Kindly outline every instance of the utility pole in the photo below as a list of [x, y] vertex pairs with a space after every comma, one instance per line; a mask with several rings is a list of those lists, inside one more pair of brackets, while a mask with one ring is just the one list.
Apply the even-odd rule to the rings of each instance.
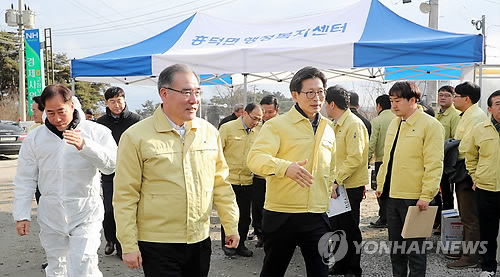
[[474, 25], [478, 31], [481, 30], [483, 37], [483, 64], [486, 64], [486, 20], [485, 15], [482, 15], [481, 20], [473, 20], [471, 21], [472, 25]]
[[[429, 16], [428, 27], [434, 29], [438, 30], [439, 10], [439, 0], [429, 0], [430, 7]], [[436, 80], [430, 80], [432, 81], [427, 81], [427, 85], [426, 102], [427, 105], [431, 105], [433, 103], [437, 103], [437, 99], [438, 81]]]
[[25, 75], [25, 47], [24, 28], [33, 29], [35, 22], [35, 14], [28, 7], [23, 10], [23, 0], [18, 0], [18, 10], [15, 10], [13, 4], [11, 4], [11, 8], [6, 10], [5, 17], [5, 21], [9, 27], [18, 27], [19, 35], [19, 119], [22, 121], [26, 121], [26, 98]]
[[25, 61], [24, 57], [25, 53], [24, 36], [24, 28], [22, 11], [23, 7], [23, 0], [19, 0], [19, 20], [18, 18], [19, 30], [20, 43], [19, 54], [19, 109], [20, 117], [21, 121], [26, 121], [26, 102], [25, 81]]

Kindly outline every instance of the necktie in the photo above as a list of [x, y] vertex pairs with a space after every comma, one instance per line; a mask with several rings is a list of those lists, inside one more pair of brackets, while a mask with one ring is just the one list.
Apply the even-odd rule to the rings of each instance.
[[404, 120], [401, 120], [401, 121], [398, 127], [397, 133], [396, 135], [391, 149], [390, 156], [388, 163], [386, 177], [383, 190], [383, 194], [382, 192], [383, 197], [388, 197], [389, 195], [390, 188], [390, 184], [392, 173], [393, 160], [396, 146], [400, 131], [401, 125]]

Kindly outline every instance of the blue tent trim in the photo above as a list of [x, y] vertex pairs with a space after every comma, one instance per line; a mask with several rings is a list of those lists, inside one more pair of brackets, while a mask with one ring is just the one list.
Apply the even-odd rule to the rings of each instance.
[[385, 80], [389, 81], [398, 80], [460, 80], [461, 76], [461, 68], [464, 66], [468, 66], [472, 64], [448, 64], [450, 65], [430, 66], [399, 67], [385, 67]]
[[[137, 76], [152, 75], [152, 55], [157, 54], [161, 54], [167, 51], [178, 41], [192, 21], [196, 14], [171, 28], [157, 35], [136, 44], [108, 52], [81, 59], [72, 60], [72, 77], [87, 76], [103, 77], [112, 76]], [[100, 68], [97, 73], [95, 67]]]
[[468, 35], [445, 32], [421, 26], [399, 16], [376, 0], [372, 0], [370, 9], [364, 31], [360, 40], [354, 44], [354, 67], [372, 67], [397, 66], [423, 64], [443, 64], [456, 63], [479, 62], [483, 60], [482, 46], [483, 42], [482, 35]]

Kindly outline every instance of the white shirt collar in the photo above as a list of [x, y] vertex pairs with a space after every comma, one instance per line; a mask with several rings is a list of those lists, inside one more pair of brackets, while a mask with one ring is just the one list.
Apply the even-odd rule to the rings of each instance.
[[164, 113], [165, 116], [173, 128], [181, 137], [184, 141], [185, 132], [186, 134], [185, 124], [184, 124], [181, 126], [179, 126], [176, 124]]

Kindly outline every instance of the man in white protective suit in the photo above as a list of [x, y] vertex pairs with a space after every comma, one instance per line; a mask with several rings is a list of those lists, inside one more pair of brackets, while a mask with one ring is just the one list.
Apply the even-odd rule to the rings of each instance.
[[98, 267], [98, 258], [97, 251], [100, 245], [100, 234], [104, 212], [100, 191], [100, 171], [106, 174], [114, 173], [117, 147], [110, 130], [102, 125], [86, 120], [78, 102], [72, 95], [71, 91], [62, 84], [48, 85], [41, 94], [41, 99], [45, 106], [46, 118], [45, 123], [28, 134], [23, 143], [19, 154], [17, 172], [14, 180], [15, 192], [13, 207], [13, 215], [19, 236], [29, 235], [33, 195], [38, 184], [41, 194], [38, 210], [38, 222], [40, 226], [40, 239], [47, 256], [46, 276], [72, 276], [101, 277], [102, 275]]

